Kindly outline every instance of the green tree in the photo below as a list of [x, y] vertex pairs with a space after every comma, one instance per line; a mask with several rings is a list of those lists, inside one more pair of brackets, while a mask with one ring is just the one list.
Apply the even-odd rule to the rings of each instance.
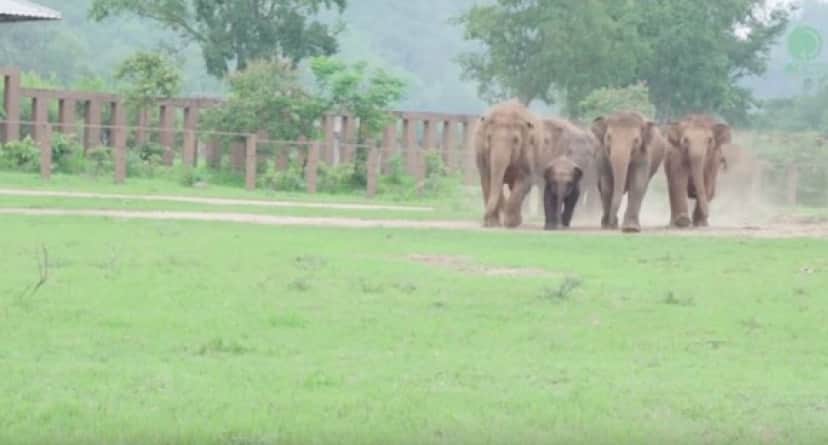
[[480, 44], [481, 50], [462, 54], [458, 60], [463, 70], [464, 77], [478, 82], [480, 95], [491, 101], [516, 96], [526, 104], [536, 99], [550, 104], [563, 99], [568, 113], [578, 115], [578, 104], [594, 89], [605, 86], [621, 86], [634, 83], [638, 55], [643, 52], [636, 31], [641, 19], [632, 12], [633, 0], [583, 0], [576, 2], [565, 0], [498, 0], [495, 4], [474, 6], [455, 21], [464, 27], [466, 39]]
[[250, 63], [246, 70], [234, 73], [228, 78], [230, 91], [226, 103], [220, 107], [206, 111], [203, 118], [207, 127], [217, 131], [225, 131], [245, 133], [254, 133], [260, 130], [267, 130], [270, 138], [278, 140], [296, 140], [302, 136], [310, 138], [315, 137], [317, 130], [314, 124], [323, 113], [325, 108], [321, 101], [309, 94], [301, 84], [297, 71], [291, 64], [280, 62], [257, 61]]
[[679, 2], [667, 0], [638, 0], [644, 20], [638, 32], [649, 45], [650, 55], [643, 59], [638, 71], [639, 78], [648, 81], [652, 98], [661, 117], [673, 118], [689, 112], [711, 111], [720, 113], [733, 121], [744, 121], [754, 100], [752, 92], [739, 84], [743, 79], [752, 75], [760, 75], [766, 71], [770, 48], [787, 27], [790, 9], [784, 6], [772, 6], [768, 0], [699, 0], [692, 2]]
[[178, 94], [181, 88], [182, 81], [180, 72], [174, 64], [161, 53], [139, 52], [124, 60], [116, 69], [113, 77], [118, 81], [124, 83], [123, 91], [130, 106], [137, 110], [145, 109], [154, 104], [160, 98], [168, 98]]
[[527, 102], [537, 98], [547, 103], [557, 98], [563, 98], [567, 112], [575, 117], [582, 114], [579, 105], [590, 92], [601, 87], [619, 88], [643, 80], [649, 85], [652, 99], [661, 117], [672, 117], [692, 111], [710, 111], [743, 117], [751, 102], [752, 93], [738, 84], [743, 78], [765, 72], [769, 47], [785, 29], [790, 10], [783, 6], [771, 6], [767, 0], [701, 0], [693, 2], [677, 2], [669, 0], [585, 0], [577, 2], [562, 0], [497, 0], [494, 4], [474, 7], [457, 20], [465, 29], [466, 39], [480, 43], [481, 50], [463, 55], [459, 60], [466, 76], [477, 81], [482, 92], [493, 98], [516, 96]]
[[402, 99], [405, 86], [404, 82], [381, 69], [371, 71], [364, 62], [350, 64], [330, 58], [320, 57], [311, 61], [311, 67], [318, 89], [319, 99], [327, 110], [350, 114], [357, 118], [360, 122], [358, 138], [361, 143], [379, 135], [392, 119], [389, 113], [390, 108]]
[[216, 0], [94, 0], [89, 15], [95, 20], [100, 21], [109, 17], [130, 13], [156, 22], [186, 39], [197, 43], [201, 48], [208, 72], [219, 77], [225, 75], [233, 65], [237, 70], [244, 70], [250, 61], [259, 59], [276, 60], [281, 57], [287, 58], [295, 63], [310, 56], [334, 54], [338, 48], [336, 38], [338, 29], [314, 18], [324, 10], [336, 9], [340, 12], [345, 8], [346, 0], [252, 0], [238, 1]]
[[626, 110], [637, 111], [651, 118], [655, 116], [655, 109], [650, 100], [650, 96], [648, 86], [642, 83], [623, 88], [601, 88], [594, 91], [585, 98], [579, 105], [581, 112], [581, 118], [589, 122], [600, 116], [609, 114], [619, 110]]

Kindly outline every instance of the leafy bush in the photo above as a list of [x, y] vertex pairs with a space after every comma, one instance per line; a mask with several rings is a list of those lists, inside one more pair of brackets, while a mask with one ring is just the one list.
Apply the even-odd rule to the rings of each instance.
[[104, 174], [108, 174], [114, 172], [114, 163], [112, 155], [113, 149], [110, 147], [100, 146], [87, 151], [86, 158], [85, 169], [87, 174], [93, 177], [97, 177]]
[[75, 174], [82, 173], [85, 168], [85, 161], [83, 151], [83, 147], [78, 141], [76, 136], [71, 134], [55, 133], [52, 138], [52, 170], [57, 172], [69, 174]]
[[360, 190], [360, 186], [355, 181], [355, 165], [350, 163], [331, 166], [324, 164], [319, 164], [317, 189], [319, 192], [333, 194], [352, 193]]
[[34, 172], [38, 171], [40, 167], [40, 149], [37, 145], [28, 135], [25, 139], [18, 141], [13, 141], [6, 144], [2, 147], [2, 152], [0, 152], [0, 168], [19, 171]]
[[299, 165], [291, 164], [285, 171], [276, 171], [271, 165], [265, 174], [258, 177], [258, 187], [276, 191], [298, 192], [307, 190], [303, 169]]

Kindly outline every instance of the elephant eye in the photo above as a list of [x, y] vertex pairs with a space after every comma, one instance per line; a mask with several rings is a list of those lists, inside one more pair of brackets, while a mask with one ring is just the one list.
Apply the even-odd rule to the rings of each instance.
[[713, 143], [713, 139], [714, 138], [710, 137], [708, 139], [708, 145], [711, 145], [712, 147]]
[[686, 137], [682, 139], [682, 145], [686, 147], [687, 146], [689, 146], [690, 142], [688, 138]]
[[516, 145], [520, 143], [520, 137], [516, 135], [513, 138], [513, 143]]

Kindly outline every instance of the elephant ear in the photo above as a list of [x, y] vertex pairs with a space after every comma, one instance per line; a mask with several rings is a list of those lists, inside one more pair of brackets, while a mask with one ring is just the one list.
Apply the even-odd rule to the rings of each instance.
[[607, 123], [605, 117], [602, 116], [595, 119], [592, 124], [591, 129], [592, 132], [598, 140], [600, 145], [604, 143], [607, 130]]
[[716, 141], [717, 148], [723, 145], [731, 143], [732, 136], [731, 135], [731, 128], [728, 124], [719, 123], [714, 126], [714, 134]]

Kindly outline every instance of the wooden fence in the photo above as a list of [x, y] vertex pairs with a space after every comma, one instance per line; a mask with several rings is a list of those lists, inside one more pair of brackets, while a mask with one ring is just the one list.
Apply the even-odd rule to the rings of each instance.
[[[78, 136], [86, 151], [102, 146], [112, 147], [116, 182], [126, 181], [127, 140], [131, 139], [138, 146], [154, 135], [164, 149], [163, 164], [172, 165], [178, 156], [185, 169], [198, 164], [199, 155], [203, 154], [208, 165], [217, 166], [222, 162], [218, 139], [222, 136], [231, 136], [238, 140], [230, 149], [231, 164], [245, 171], [247, 188], [256, 188], [256, 167], [261, 161], [261, 146], [268, 144], [283, 146], [304, 147], [301, 151], [308, 170], [308, 191], [316, 190], [314, 164], [324, 163], [331, 166], [353, 162], [357, 148], [368, 149], [370, 196], [379, 175], [388, 173], [392, 159], [399, 156], [406, 172], [422, 184], [426, 174], [425, 156], [429, 152], [439, 152], [449, 171], [462, 173], [467, 185], [476, 184], [477, 173], [470, 140], [479, 116], [420, 112], [393, 112], [394, 120], [384, 131], [381, 139], [365, 147], [356, 144], [359, 120], [347, 115], [328, 115], [320, 117], [318, 124], [322, 137], [318, 140], [272, 141], [262, 131], [252, 134], [207, 131], [199, 128], [201, 111], [223, 104], [221, 100], [210, 98], [175, 98], [158, 100], [155, 110], [143, 110], [130, 120], [123, 96], [103, 93], [22, 88], [20, 70], [0, 67], [4, 89], [3, 108], [5, 116], [0, 123], [0, 139], [4, 144], [30, 135], [42, 149], [43, 173], [48, 178], [50, 158], [47, 154], [54, 131]], [[287, 169], [287, 154], [283, 150], [276, 153], [275, 169]], [[24, 119], [24, 105], [31, 104], [31, 115]], [[56, 116], [50, 116], [49, 110], [57, 106]]]

